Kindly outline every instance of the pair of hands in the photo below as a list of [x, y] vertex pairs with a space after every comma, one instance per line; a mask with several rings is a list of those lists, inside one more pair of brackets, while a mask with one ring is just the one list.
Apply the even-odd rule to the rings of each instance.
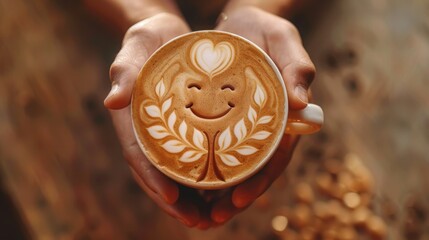
[[[146, 158], [140, 149], [132, 129], [130, 103], [134, 83], [141, 68], [151, 54], [170, 39], [190, 31], [189, 27], [183, 19], [173, 14], [165, 13], [160, 13], [144, 20], [132, 26], [127, 32], [124, 38], [122, 47], [111, 67], [110, 74], [112, 82], [112, 89], [105, 101], [105, 106], [109, 109], [126, 159], [136, 180], [141, 187], [163, 210], [189, 227], [195, 226], [202, 229], [212, 227], [224, 223], [238, 213], [245, 209], [262, 194], [268, 189], [271, 184], [283, 171], [288, 164], [298, 139], [296, 136], [285, 135], [278, 149], [271, 160], [261, 171], [241, 184], [222, 191], [206, 191], [202, 195], [200, 191], [182, 186], [167, 177], [157, 170]], [[229, 14], [227, 19], [219, 23], [216, 29], [231, 32], [242, 36], [250, 40], [265, 50], [274, 61], [280, 70], [286, 85], [289, 101], [289, 108], [294, 109], [302, 109], [308, 104], [308, 88], [314, 77], [315, 71], [314, 66], [302, 45], [299, 33], [293, 25], [284, 19], [253, 7], [244, 7]]]

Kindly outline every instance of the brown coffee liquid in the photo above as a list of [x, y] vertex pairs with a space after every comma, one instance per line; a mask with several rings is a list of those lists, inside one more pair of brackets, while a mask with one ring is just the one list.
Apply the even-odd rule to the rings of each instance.
[[283, 128], [286, 114], [287, 102], [284, 93], [284, 87], [264, 55], [257, 48], [237, 37], [218, 32], [199, 32], [176, 39], [157, 51], [147, 62], [142, 69], [134, 89], [132, 104], [133, 121], [137, 137], [147, 158], [163, 172], [169, 176], [185, 184], [202, 188], [221, 188], [231, 182], [249, 175], [255, 168], [259, 169], [272, 152], [283, 135]]

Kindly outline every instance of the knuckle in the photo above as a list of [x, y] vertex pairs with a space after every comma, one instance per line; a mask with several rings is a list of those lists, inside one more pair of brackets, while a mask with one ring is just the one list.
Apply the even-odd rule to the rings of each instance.
[[134, 74], [137, 74], [140, 68], [140, 64], [135, 60], [138, 59], [138, 56], [133, 59], [125, 52], [120, 52], [113, 63], [111, 65], [109, 71], [109, 75], [112, 82], [114, 81], [118, 82], [123, 81], [129, 81], [130, 76], [134, 76]]
[[184, 25], [182, 19], [174, 14], [168, 13], [159, 13], [159, 14], [143, 20], [135, 24], [128, 29], [126, 33], [124, 38], [125, 40], [137, 38], [142, 39], [149, 42], [160, 42], [160, 36], [165, 34], [169, 31], [175, 31], [182, 30]]
[[285, 21], [283, 27], [285, 32], [290, 35], [295, 36], [299, 36], [299, 32], [296, 26], [290, 22], [289, 21]]
[[283, 41], [285, 37], [285, 33], [278, 25], [277, 27], [273, 27], [269, 33], [268, 38], [269, 36], [269, 40], [275, 42], [279, 41]]
[[297, 67], [300, 72], [305, 73], [312, 74], [313, 76], [316, 72], [316, 69], [313, 63], [311, 62], [306, 61], [304, 62], [299, 62]]
[[[149, 47], [153, 47], [152, 45], [156, 46], [160, 44], [160, 34], [161, 28], [160, 30], [159, 26], [155, 26], [149, 22], [142, 21], [130, 27], [125, 34], [122, 45], [127, 45], [127, 44], [144, 46]], [[145, 45], [149, 44], [149, 46]]]
[[146, 38], [150, 37], [154, 35], [154, 31], [152, 28], [148, 27], [148, 23], [144, 21], [140, 21], [142, 22], [139, 22], [130, 27], [125, 34], [124, 40], [135, 38], [136, 37], [141, 38], [142, 36]]
[[302, 76], [301, 80], [305, 81], [301, 84], [305, 84], [307, 87], [311, 84], [315, 77], [316, 73], [316, 69], [313, 63], [308, 61], [301, 61], [303, 62], [298, 62], [296, 65], [296, 71], [298, 75]]
[[271, 31], [270, 32], [270, 38], [274, 40], [283, 40], [286, 38], [295, 37], [299, 37], [299, 33], [298, 30], [291, 22], [287, 21], [282, 21], [282, 23], [277, 25], [278, 26], [273, 27]]
[[116, 60], [114, 61], [110, 67], [109, 74], [111, 81], [117, 81], [120, 75], [125, 71], [126, 67], [126, 65], [125, 64], [120, 62]]

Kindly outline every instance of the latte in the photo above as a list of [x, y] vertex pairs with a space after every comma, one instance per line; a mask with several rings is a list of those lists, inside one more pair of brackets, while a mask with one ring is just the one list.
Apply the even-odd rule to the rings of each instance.
[[145, 155], [160, 171], [184, 185], [202, 189], [218, 189], [228, 187], [246, 179], [259, 170], [269, 159], [277, 147], [284, 133], [288, 111], [288, 104], [285, 86], [277, 69], [265, 53], [253, 44], [239, 36], [217, 31], [200, 31], [180, 36], [164, 45], [151, 56], [142, 69], [134, 87], [132, 106], [133, 125], [137, 139]]

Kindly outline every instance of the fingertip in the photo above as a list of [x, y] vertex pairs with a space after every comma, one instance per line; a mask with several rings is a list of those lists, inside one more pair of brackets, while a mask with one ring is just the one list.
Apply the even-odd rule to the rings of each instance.
[[293, 92], [289, 98], [290, 101], [289, 104], [292, 110], [293, 109], [302, 109], [306, 107], [308, 103], [309, 100], [308, 91], [304, 86], [300, 85], [297, 86], [296, 85], [293, 91]]
[[235, 212], [236, 210], [231, 201], [231, 198], [225, 198], [221, 200], [219, 200], [221, 201], [214, 205], [210, 213], [210, 216], [213, 221], [218, 224], [222, 224], [229, 220]]
[[238, 186], [234, 191], [232, 195], [232, 202], [234, 206], [238, 208], [242, 208], [248, 206], [249, 204], [248, 197], [246, 197], [241, 186]]
[[236, 208], [244, 208], [249, 206], [261, 195], [267, 190], [270, 185], [270, 182], [268, 178], [261, 174], [258, 174], [243, 183], [235, 188], [234, 192], [232, 194], [232, 202]]
[[211, 226], [214, 227], [224, 224], [228, 221], [232, 219], [235, 215], [241, 212], [247, 208], [251, 204], [248, 204], [242, 207], [238, 207], [234, 205], [231, 200], [226, 204], [220, 204], [216, 206], [214, 206], [211, 212], [211, 218], [213, 222]]
[[190, 207], [188, 208], [183, 209], [181, 221], [187, 226], [190, 227], [196, 227], [200, 220], [200, 216], [198, 211], [196, 208]]
[[229, 219], [231, 218], [231, 214], [227, 212], [223, 211], [213, 211], [211, 215], [211, 217], [215, 223], [219, 224], [223, 224], [224, 223]]
[[114, 110], [118, 110], [126, 107], [130, 104], [131, 98], [129, 93], [127, 92], [117, 84], [113, 84], [111, 90], [107, 96], [104, 101], [104, 106], [108, 109]]
[[182, 201], [180, 201], [173, 205], [168, 205], [167, 209], [171, 210], [166, 212], [170, 214], [170, 215], [178, 220], [188, 227], [193, 227], [197, 226], [200, 222], [200, 215], [198, 209], [194, 206], [188, 202]]
[[179, 190], [177, 186], [171, 186], [169, 190], [164, 192], [162, 196], [166, 203], [171, 205], [177, 202], [179, 198]]
[[310, 96], [309, 92], [309, 88], [315, 76], [315, 68], [309, 59], [308, 61], [298, 61], [290, 64], [283, 69], [282, 74], [285, 83], [288, 96], [289, 103], [289, 107], [294, 110], [298, 110], [302, 109], [306, 107], [309, 101]]
[[201, 220], [196, 226], [196, 228], [201, 229], [199, 230], [204, 230], [208, 229], [211, 225], [211, 222], [209, 220], [205, 219]]

